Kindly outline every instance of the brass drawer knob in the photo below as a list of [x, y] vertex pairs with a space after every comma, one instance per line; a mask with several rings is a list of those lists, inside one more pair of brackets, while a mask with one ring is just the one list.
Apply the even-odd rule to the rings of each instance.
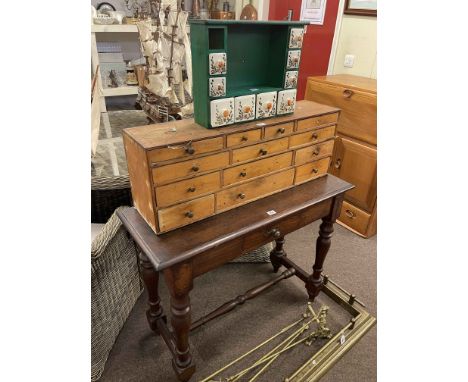
[[239, 174], [240, 176], [241, 177], [245, 177], [247, 175], [245, 171], [243, 171]]
[[193, 155], [195, 153], [195, 149], [191, 146], [189, 146], [185, 149], [186, 153], [187, 153], [191, 155]]
[[281, 233], [279, 229], [275, 228], [271, 229], [268, 233], [268, 235], [273, 237], [273, 238], [277, 239], [281, 237]]
[[317, 154], [318, 156], [320, 152], [320, 148], [315, 148], [312, 154], [316, 156]]
[[188, 192], [195, 192], [196, 188], [192, 186], [188, 188]]
[[279, 128], [278, 131], [278, 133], [283, 134], [285, 133], [285, 128]]
[[345, 213], [349, 218], [354, 219], [356, 216], [356, 214], [352, 211], [348, 209], [345, 212]]
[[244, 199], [246, 195], [243, 193], [239, 193], [238, 196], [238, 198], [243, 199]]
[[189, 218], [193, 218], [194, 215], [192, 211], [187, 211], [185, 214], [185, 216]]
[[334, 166], [335, 166], [336, 169], [339, 169], [340, 168], [342, 163], [341, 159], [338, 158], [335, 162]]
[[192, 167], [192, 171], [196, 172], [199, 171], [199, 167], [195, 165], [193, 166]]
[[319, 170], [317, 168], [313, 168], [312, 171], [312, 173], [316, 174], [316, 172], [317, 174]]
[[248, 137], [246, 136], [242, 136], [241, 139], [241, 141], [248, 141]]
[[351, 98], [354, 93], [353, 91], [349, 89], [345, 89], [343, 92], [343, 97], [348, 99]]
[[267, 154], [267, 150], [263, 149], [259, 149], [261, 150], [259, 151], [261, 155], [266, 155]]
[[313, 139], [311, 140], [317, 140], [318, 138], [318, 134], [317, 133], [313, 133], [311, 138]]

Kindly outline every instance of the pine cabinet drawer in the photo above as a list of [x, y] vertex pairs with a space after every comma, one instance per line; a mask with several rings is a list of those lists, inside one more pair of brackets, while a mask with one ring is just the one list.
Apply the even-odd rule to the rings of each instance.
[[221, 184], [220, 179], [220, 172], [216, 172], [209, 174], [173, 183], [164, 186], [156, 187], [156, 198], [158, 207], [165, 207], [176, 203], [182, 201], [194, 198], [200, 195], [219, 190]]
[[173, 164], [158, 167], [152, 169], [153, 182], [157, 185], [173, 180], [212, 170], [219, 169], [229, 165], [229, 152], [222, 152], [222, 153], [186, 161], [180, 162]]
[[260, 158], [263, 156], [286, 150], [288, 147], [288, 137], [275, 140], [254, 145], [239, 149], [233, 150], [233, 163], [243, 162], [252, 159]]
[[265, 131], [264, 138], [267, 139], [278, 138], [289, 134], [293, 132], [294, 126], [294, 122], [290, 122], [288, 123], [282, 124], [266, 127], [265, 126]]
[[206, 218], [214, 213], [214, 195], [210, 195], [184, 203], [168, 208], [162, 209], [158, 211], [158, 216], [160, 228], [160, 231], [163, 232], [177, 228], [194, 222]]
[[321, 142], [335, 136], [335, 126], [331, 126], [324, 128], [294, 135], [290, 137], [290, 146], [291, 148], [299, 146], [306, 144], [315, 143]]
[[338, 113], [334, 113], [332, 114], [328, 114], [316, 117], [299, 120], [298, 123], [297, 130], [303, 130], [313, 128], [327, 124], [332, 123], [337, 123], [338, 119]]
[[300, 165], [314, 160], [323, 157], [327, 156], [331, 156], [332, 152], [333, 152], [334, 140], [331, 140], [315, 145], [296, 150], [295, 164]]
[[250, 143], [254, 143], [260, 140], [261, 138], [261, 130], [259, 127], [259, 129], [242, 132], [228, 135], [227, 138], [227, 147], [229, 147], [246, 144]]
[[344, 200], [339, 218], [342, 223], [356, 231], [364, 235], [365, 235], [370, 219], [371, 215], [345, 201]]
[[223, 175], [224, 181], [224, 185], [229, 185], [269, 173], [290, 166], [292, 161], [292, 152], [288, 152], [282, 154], [248, 163], [243, 165], [236, 166], [225, 170]]
[[151, 164], [172, 159], [189, 157], [205, 153], [216, 151], [223, 149], [223, 137], [218, 137], [192, 142], [190, 146], [182, 144], [178, 144], [171, 147], [156, 148], [148, 152], [148, 159]]
[[216, 198], [216, 208], [218, 212], [232, 208], [271, 194], [289, 187], [293, 184], [294, 174], [294, 169], [290, 169], [275, 174], [256, 179], [238, 186], [237, 186], [218, 192]]
[[300, 184], [323, 175], [327, 173], [331, 157], [328, 157], [323, 159], [302, 165], [297, 167], [296, 170], [295, 180], [294, 184]]

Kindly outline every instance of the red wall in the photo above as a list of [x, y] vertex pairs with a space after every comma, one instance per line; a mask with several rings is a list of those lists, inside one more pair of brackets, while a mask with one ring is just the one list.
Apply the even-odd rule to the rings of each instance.
[[[338, 8], [339, 0], [327, 0], [326, 5], [325, 16], [323, 25], [308, 25], [303, 44], [301, 58], [299, 76], [297, 99], [300, 100], [304, 98], [306, 80], [308, 76], [326, 75], [330, 56], [335, 27]], [[269, 13], [269, 20], [282, 20], [287, 19], [288, 9], [293, 9], [293, 16], [292, 20], [299, 20], [302, 0], [270, 0]]]

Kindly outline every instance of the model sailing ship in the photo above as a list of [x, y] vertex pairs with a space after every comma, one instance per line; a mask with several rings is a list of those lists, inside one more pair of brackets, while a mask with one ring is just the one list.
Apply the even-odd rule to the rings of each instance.
[[187, 21], [189, 13], [182, 10], [177, 0], [157, 0], [149, 2], [151, 16], [144, 20], [137, 22], [142, 53], [146, 61], [146, 69], [144, 86], [140, 88], [137, 102], [153, 122], [163, 122], [173, 119], [189, 118], [193, 116], [192, 84], [191, 53]]

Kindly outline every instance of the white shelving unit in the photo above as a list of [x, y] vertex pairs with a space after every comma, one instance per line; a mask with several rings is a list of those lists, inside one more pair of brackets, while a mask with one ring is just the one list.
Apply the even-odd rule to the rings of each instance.
[[129, 25], [125, 24], [119, 25], [115, 25], [91, 25], [91, 48], [92, 70], [94, 76], [97, 71], [97, 83], [100, 99], [100, 111], [107, 139], [103, 140], [100, 140], [100, 144], [106, 144], [111, 161], [114, 176], [120, 176], [117, 160], [115, 152], [114, 142], [120, 138], [113, 138], [105, 101], [105, 97], [132, 95], [138, 94], [138, 86], [125, 86], [114, 88], [102, 88], [102, 79], [100, 73], [97, 69], [99, 65], [99, 57], [97, 49], [96, 33], [138, 33], [137, 25]]

